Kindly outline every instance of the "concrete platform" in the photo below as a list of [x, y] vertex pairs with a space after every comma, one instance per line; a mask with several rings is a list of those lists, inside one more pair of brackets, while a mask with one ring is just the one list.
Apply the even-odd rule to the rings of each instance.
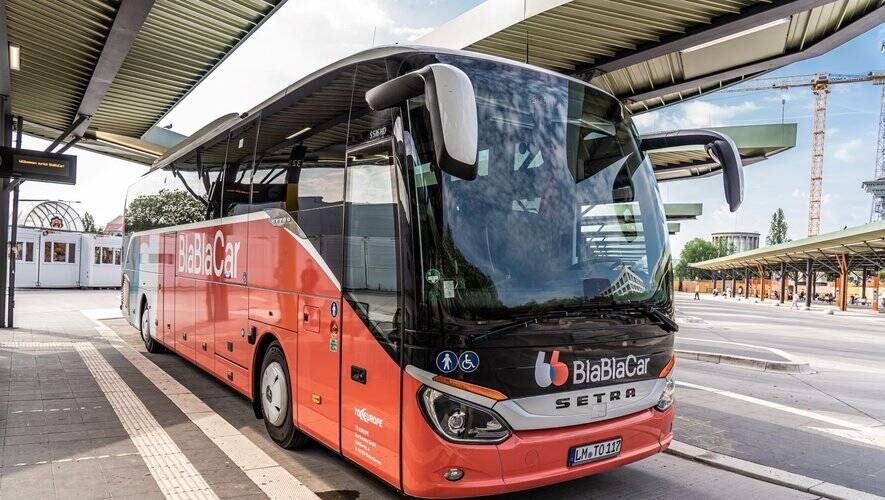
[[[121, 319], [93, 320], [112, 313], [120, 298], [115, 291], [40, 291], [19, 294], [18, 328], [0, 332], [0, 498], [262, 498], [320, 498], [327, 499], [398, 498], [398, 493], [318, 444], [296, 452], [279, 449], [266, 435], [262, 422], [255, 419], [247, 401], [175, 354], [145, 354], [138, 333]], [[584, 498], [607, 496], [622, 498], [733, 498], [734, 492], [762, 498], [817, 498], [810, 494], [753, 479], [671, 455], [660, 455], [608, 473], [519, 494], [511, 498]]]

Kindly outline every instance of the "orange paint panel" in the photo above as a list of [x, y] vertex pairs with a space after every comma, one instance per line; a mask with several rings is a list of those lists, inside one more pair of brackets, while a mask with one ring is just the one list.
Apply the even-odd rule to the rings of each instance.
[[279, 292], [273, 290], [257, 289], [252, 288], [249, 294], [249, 319], [293, 331], [297, 331], [300, 318], [298, 306], [298, 295], [293, 293]]
[[207, 370], [212, 371], [214, 367], [214, 328], [213, 319], [215, 310], [213, 297], [210, 293], [210, 287], [215, 286], [207, 281], [196, 280], [194, 285], [195, 291], [195, 361], [201, 366]]
[[[660, 452], [667, 447], [672, 439], [671, 427], [676, 405], [663, 413], [652, 408], [627, 416], [596, 423], [556, 429], [517, 432], [507, 440], [499, 445], [505, 491], [513, 491], [566, 481], [602, 472], [634, 462]], [[623, 439], [620, 453], [617, 457], [572, 467], [567, 466], [567, 458], [570, 447], [602, 441], [619, 437]]]
[[[402, 373], [399, 366], [381, 346], [347, 302], [342, 300], [340, 315], [342, 319], [341, 373], [342, 387], [341, 430], [342, 435], [341, 448], [343, 454], [394, 486], [399, 486], [399, 413], [400, 401], [399, 386]], [[364, 369], [365, 377], [364, 383], [353, 379], [353, 374]]]
[[251, 379], [249, 375], [249, 371], [242, 368], [234, 364], [223, 358], [216, 356], [214, 363], [214, 371], [218, 378], [248, 397], [251, 397]]
[[301, 311], [308, 311], [307, 318], [303, 318], [298, 332], [298, 359], [295, 380], [298, 387], [298, 411], [299, 427], [334, 449], [339, 447], [339, 367], [338, 328], [331, 325], [334, 320], [329, 313], [331, 300], [321, 298], [301, 296], [300, 301]]
[[162, 284], [160, 298], [161, 296], [163, 313], [159, 331], [162, 332], [160, 337], [165, 345], [171, 349], [174, 349], [175, 289], [175, 233], [163, 234], [163, 253], [161, 257], [162, 267]]
[[[420, 497], [448, 496], [453, 497], [498, 493], [503, 483], [501, 466], [498, 449], [495, 445], [466, 445], [450, 443], [441, 438], [430, 426], [423, 415], [418, 402], [418, 392], [422, 384], [409, 375], [403, 374], [403, 487], [405, 493]], [[456, 483], [445, 480], [443, 475], [447, 469], [457, 466], [466, 472], [464, 478]]]
[[[460, 444], [447, 442], [432, 429], [420, 410], [417, 394], [421, 386], [420, 382], [405, 373], [403, 394], [403, 487], [406, 494], [421, 497], [472, 497], [517, 491], [570, 480], [606, 471], [653, 455], [668, 447], [673, 435], [671, 431], [675, 408], [662, 412], [651, 409], [608, 421], [569, 427], [532, 431], [517, 431], [500, 445]], [[567, 466], [568, 451], [572, 447], [606, 440], [620, 436], [624, 440], [619, 457], [572, 467]], [[449, 467], [458, 467], [464, 471], [464, 477], [456, 483], [445, 480], [443, 475]]]
[[311, 244], [306, 240], [299, 240], [285, 229], [273, 226], [262, 214], [254, 214], [249, 223], [249, 249], [247, 270], [249, 285], [254, 287], [278, 290], [284, 292], [294, 292], [317, 296], [335, 297], [340, 295], [340, 290], [323, 268], [304, 247]]
[[241, 286], [214, 282], [211, 286], [214, 308], [214, 332], [215, 354], [244, 367], [251, 367], [252, 358], [255, 345], [247, 343], [250, 327], [248, 319], [248, 288]]
[[194, 280], [189, 278], [175, 277], [175, 295], [174, 299], [175, 307], [174, 338], [174, 347], [176, 352], [191, 360], [194, 360], [195, 322], [195, 295]]

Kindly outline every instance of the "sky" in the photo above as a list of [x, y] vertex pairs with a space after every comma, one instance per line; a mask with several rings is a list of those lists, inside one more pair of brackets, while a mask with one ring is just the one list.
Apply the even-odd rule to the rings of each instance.
[[[330, 63], [371, 46], [412, 41], [481, 2], [477, 0], [293, 0], [288, 2], [158, 124], [187, 135], [224, 113], [246, 111], [294, 81]], [[793, 240], [806, 236], [813, 98], [810, 90], [793, 89], [786, 96], [786, 104], [782, 108], [780, 92], [713, 95], [638, 116], [636, 122], [642, 131], [711, 126], [771, 123], [790, 122], [799, 124], [796, 148], [745, 169], [746, 192], [743, 206], [733, 215], [724, 202], [721, 176], [660, 185], [664, 202], [702, 202], [704, 213], [697, 221], [682, 222], [682, 231], [670, 239], [676, 256], [686, 241], [696, 237], [708, 239], [712, 231], [754, 231], [766, 236], [772, 212], [783, 207], [789, 226], [789, 235]], [[823, 232], [868, 222], [871, 200], [859, 183], [873, 177], [881, 88], [868, 84], [833, 86], [829, 98], [821, 218]], [[70, 149], [78, 158], [78, 186], [64, 186], [41, 183], [24, 183], [21, 189], [21, 199], [48, 199], [74, 201], [77, 211], [92, 213], [100, 226], [122, 213], [126, 190], [147, 167], [74, 148]], [[824, 55], [788, 66], [766, 76], [807, 74], [825, 71], [833, 73], [863, 73], [884, 68], [885, 58], [878, 50], [885, 31], [881, 26]], [[49, 143], [25, 136], [23, 147], [43, 150]]]

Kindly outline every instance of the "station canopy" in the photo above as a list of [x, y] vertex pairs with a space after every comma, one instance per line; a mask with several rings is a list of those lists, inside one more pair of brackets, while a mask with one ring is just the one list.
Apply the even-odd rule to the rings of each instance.
[[778, 268], [782, 263], [788, 268], [804, 272], [806, 262], [812, 260], [817, 271], [827, 271], [839, 274], [839, 258], [845, 258], [849, 270], [877, 270], [885, 269], [885, 220], [829, 233], [817, 236], [765, 247], [692, 264], [691, 267], [707, 270], [730, 270], [762, 267], [770, 269]]
[[632, 112], [639, 113], [701, 95], [803, 59], [817, 56], [881, 24], [885, 19], [885, 4], [880, 0], [588, 0], [488, 0], [419, 39], [420, 44], [481, 52], [537, 65], [591, 82], [620, 98]]
[[7, 0], [5, 18], [9, 43], [20, 50], [20, 69], [11, 71], [11, 95], [12, 113], [23, 118], [23, 131], [27, 134], [58, 142], [56, 152], [75, 144], [79, 147], [143, 163], [151, 163], [182, 137], [155, 124], [182, 99], [270, 16], [286, 0], [229, 0], [221, 2], [204, 0]]
[[[737, 147], [744, 167], [760, 162], [796, 146], [797, 126], [794, 122], [781, 124], [768, 124], [722, 127], [711, 127], [710, 129], [724, 134], [730, 137]], [[721, 166], [710, 157], [702, 145], [697, 146], [683, 146], [650, 151], [649, 156], [654, 168], [656, 177], [659, 182], [685, 179], [693, 177], [705, 177], [721, 173]]]

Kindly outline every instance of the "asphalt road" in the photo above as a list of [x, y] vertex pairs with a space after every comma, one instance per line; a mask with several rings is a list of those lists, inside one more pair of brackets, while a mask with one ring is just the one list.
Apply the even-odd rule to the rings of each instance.
[[876, 317], [859, 314], [827, 315], [820, 311], [795, 311], [787, 308], [707, 297], [698, 302], [681, 293], [677, 300], [678, 315], [683, 318], [677, 338], [690, 338], [692, 349], [706, 344], [710, 351], [744, 350], [726, 344], [730, 342], [779, 349], [797, 361], [808, 361], [812, 367], [812, 373], [787, 374], [685, 360], [677, 364], [679, 410], [675, 426], [678, 439], [702, 448], [879, 495], [885, 495], [885, 314]]
[[[677, 376], [684, 383], [730, 391], [740, 397], [749, 396], [812, 412], [798, 413], [692, 387], [679, 387], [677, 439], [703, 448], [871, 492], [881, 492], [883, 460], [882, 448], [844, 436], [844, 431], [862, 433], [879, 421], [863, 412], [882, 418], [880, 375], [871, 356], [858, 349], [857, 359], [842, 360], [855, 370], [839, 371], [827, 368], [813, 374], [794, 377], [725, 366], [686, 361], [678, 363]], [[254, 419], [248, 401], [175, 354], [146, 354], [137, 332], [122, 320], [105, 320], [107, 326], [209, 406], [272, 459], [324, 499], [400, 498], [392, 489], [318, 444], [299, 451], [282, 450], [269, 439], [261, 421]], [[664, 453], [613, 471], [557, 485], [511, 495], [504, 498], [733, 498], [737, 496], [763, 498], [812, 498], [816, 497]], [[94, 339], [104, 357], [168, 433], [219, 496], [262, 496], [258, 489], [170, 400], [115, 350]], [[18, 315], [22, 329], [15, 332], [20, 338], [81, 341], [95, 338], [95, 332], [79, 311], [85, 309], [115, 308], [120, 298], [117, 291], [59, 291], [20, 293]], [[0, 410], [8, 404], [9, 420], [0, 418], [0, 431], [6, 444], [0, 462], [0, 498], [16, 498], [29, 491], [45, 491], [46, 476], [37, 469], [40, 465], [9, 468], [7, 464], [23, 462], [33, 450], [12, 442], [11, 434], [20, 434], [12, 413], [22, 403], [0, 393]], [[88, 483], [114, 497], [137, 488], [158, 492], [143, 464], [122, 429], [117, 429], [112, 445], [127, 453], [126, 462], [140, 483], [95, 484], [101, 477], [121, 475], [111, 468], [102, 476], [93, 475], [95, 465], [78, 464], [76, 476], [52, 475], [52, 489], [85, 499], [95, 497], [83, 486]], [[750, 338], [747, 328], [715, 323], [711, 315], [709, 321], [686, 326], [679, 335], [742, 342], [765, 342], [769, 332]], [[76, 455], [101, 456], [103, 448], [89, 448], [95, 441], [81, 440]], [[724, 307], [689, 304], [694, 316], [707, 317], [705, 310], [722, 312]], [[119, 427], [105, 400], [99, 398], [106, 426]], [[779, 348], [790, 351], [802, 336], [775, 339]], [[757, 310], [745, 305], [736, 307], [732, 313], [757, 319]], [[11, 363], [0, 350], [0, 368], [13, 371], [20, 362]], [[54, 423], [47, 431], [77, 434], [73, 426], [68, 433], [63, 423]], [[859, 333], [849, 328], [850, 336], [874, 339], [873, 331]], [[0, 371], [0, 380], [14, 380], [14, 373]], [[777, 316], [758, 322], [763, 325], [778, 321]], [[28, 327], [43, 333], [24, 334]], [[34, 457], [30, 462], [43, 463], [44, 457]], [[48, 409], [49, 401], [35, 401]]]

